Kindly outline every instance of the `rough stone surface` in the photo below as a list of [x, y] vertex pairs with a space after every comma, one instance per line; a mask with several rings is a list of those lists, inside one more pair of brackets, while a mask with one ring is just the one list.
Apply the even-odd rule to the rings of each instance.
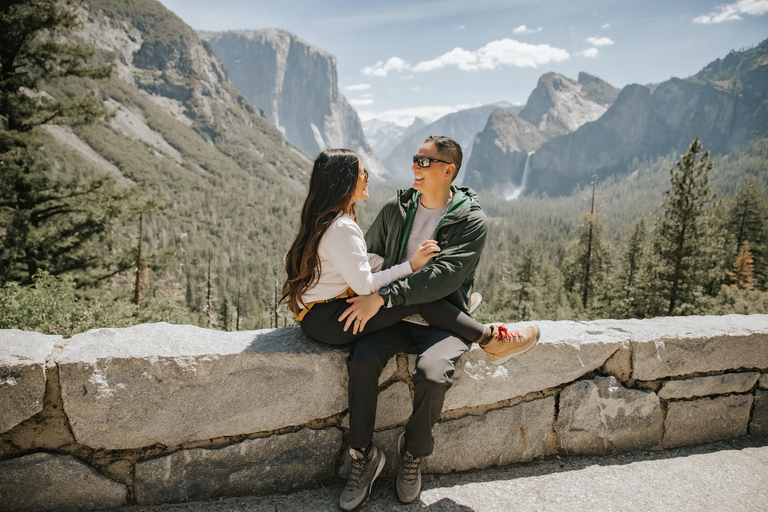
[[86, 510], [110, 508], [126, 504], [127, 487], [102, 476], [72, 456], [38, 453], [23, 457], [0, 462], [0, 509], [7, 511], [72, 510]]
[[745, 373], [735, 373], [678, 380], [666, 381], [658, 392], [658, 396], [663, 399], [676, 399], [698, 397], [721, 394], [736, 393], [743, 393], [753, 388], [760, 374], [756, 372], [747, 372]]
[[758, 382], [758, 386], [762, 389], [768, 389], [768, 374], [763, 373], [765, 374], [762, 374]]
[[[403, 424], [408, 420], [412, 412], [412, 400], [409, 387], [405, 382], [395, 382], [380, 392], [378, 398], [375, 424], [375, 428], [383, 430], [393, 428], [398, 425]], [[342, 427], [349, 428], [349, 415], [346, 415], [342, 423]]]
[[631, 378], [632, 362], [631, 358], [632, 354], [631, 348], [631, 344], [627, 342], [622, 348], [612, 355], [606, 362], [602, 369], [603, 373], [616, 377], [620, 382], [625, 383]]
[[668, 404], [666, 419], [664, 425], [663, 448], [671, 448], [704, 443], [718, 440], [735, 438], [746, 434], [753, 400], [753, 395], [733, 395], [714, 398], [705, 398], [689, 401], [672, 402]]
[[[453, 379], [454, 383], [446, 398], [443, 410], [448, 410], [487, 404], [522, 396], [532, 392], [543, 390], [576, 380], [580, 377], [603, 366], [608, 358], [620, 348], [625, 334], [612, 327], [605, 327], [594, 322], [581, 323], [566, 321], [552, 322], [537, 322], [542, 332], [540, 342], [526, 353], [511, 359], [503, 365], [498, 366], [490, 365], [484, 351], [476, 345], [459, 360]], [[529, 323], [507, 324], [509, 329], [524, 329]]]
[[755, 391], [754, 405], [751, 420], [749, 426], [749, 434], [758, 437], [768, 437], [768, 391], [760, 390]]
[[624, 388], [614, 377], [599, 377], [593, 380], [580, 381], [565, 388], [560, 395], [559, 412], [556, 425], [558, 448], [568, 454], [604, 454], [652, 448], [658, 446], [661, 436], [661, 414], [660, 401], [654, 392]]
[[46, 360], [52, 353], [56, 342], [62, 336], [52, 336], [18, 330], [0, 330], [0, 433], [5, 432], [42, 410], [46, 381]]
[[295, 433], [248, 440], [221, 449], [200, 449], [182, 450], [161, 458], [141, 462], [136, 465], [136, 499], [139, 504], [146, 504], [211, 499], [220, 497], [288, 491], [320, 484], [333, 478], [335, 461], [338, 457], [342, 442], [341, 432], [336, 428], [321, 430], [303, 429]]
[[631, 336], [633, 347], [633, 379], [647, 381], [673, 376], [687, 376], [698, 372], [705, 373], [727, 370], [746, 369], [768, 369], [768, 315], [727, 315], [725, 316], [675, 317], [658, 318], [650, 320], [608, 320], [599, 322], [607, 326], [617, 325]]
[[529, 461], [544, 456], [547, 438], [552, 429], [555, 415], [555, 398], [551, 396], [545, 398], [521, 403], [512, 407], [490, 411], [482, 416], [469, 416], [455, 420], [437, 423], [433, 431], [435, 443], [433, 454], [424, 460], [424, 471], [430, 473], [447, 473]]
[[194, 327], [160, 323], [140, 325], [124, 329], [99, 329], [73, 337], [59, 360], [63, 403], [77, 441], [95, 448], [116, 449], [140, 448], [158, 443], [169, 446], [197, 440], [269, 431], [331, 416], [347, 409], [345, 351], [322, 345], [306, 338], [297, 328], [244, 332], [222, 332]]

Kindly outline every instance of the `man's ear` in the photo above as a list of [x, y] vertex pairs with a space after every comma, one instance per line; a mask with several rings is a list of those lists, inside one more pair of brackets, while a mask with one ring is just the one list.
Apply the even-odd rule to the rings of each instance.
[[456, 168], [455, 164], [450, 164], [447, 166], [446, 175], [447, 176], [451, 176], [455, 172]]

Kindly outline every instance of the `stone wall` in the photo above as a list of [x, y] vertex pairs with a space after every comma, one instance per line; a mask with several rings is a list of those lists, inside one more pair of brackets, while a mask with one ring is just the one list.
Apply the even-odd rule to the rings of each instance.
[[[121, 329], [98, 329], [68, 339], [14, 330], [0, 331], [0, 500], [4, 510], [97, 509], [130, 504], [155, 504], [284, 491], [340, 482], [346, 474], [346, 350], [311, 342], [297, 328], [231, 333], [160, 323]], [[581, 322], [539, 322], [543, 338], [534, 349], [502, 366], [491, 366], [476, 344], [459, 362], [440, 422], [435, 427], [435, 452], [423, 463], [424, 472], [439, 473], [526, 462], [549, 455], [607, 454], [642, 449], [662, 449], [744, 436], [768, 436], [768, 315], [731, 316], [689, 317]], [[382, 372], [375, 442], [390, 455], [395, 453], [396, 440], [410, 414], [412, 356], [398, 354]], [[396, 456], [389, 459], [384, 476], [393, 475]]]

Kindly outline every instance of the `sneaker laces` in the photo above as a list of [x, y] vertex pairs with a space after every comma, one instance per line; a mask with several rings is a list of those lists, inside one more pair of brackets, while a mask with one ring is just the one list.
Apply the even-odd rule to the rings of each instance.
[[498, 325], [495, 337], [500, 340], [507, 342], [511, 342], [514, 340], [522, 340], [523, 338], [521, 331], [517, 330], [513, 330], [511, 331], [506, 328], [505, 325]]
[[360, 483], [366, 463], [366, 457], [360, 452], [362, 456], [359, 458], [353, 454], [352, 458], [350, 475], [347, 483], [347, 487], [350, 491], [360, 487]]
[[405, 448], [402, 455], [402, 472], [403, 480], [408, 483], [411, 483], [416, 481], [418, 475], [420, 463], [420, 458], [412, 456]]

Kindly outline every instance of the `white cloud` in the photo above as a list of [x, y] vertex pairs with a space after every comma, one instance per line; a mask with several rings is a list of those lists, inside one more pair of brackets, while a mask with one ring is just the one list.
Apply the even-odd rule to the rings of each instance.
[[480, 69], [496, 69], [503, 66], [522, 67], [529, 67], [534, 68], [552, 62], [560, 62], [566, 60], [570, 57], [567, 51], [544, 44], [538, 45], [533, 45], [509, 39], [496, 40], [473, 52], [468, 51], [461, 48], [456, 48], [435, 59], [418, 63], [412, 70], [417, 71], [428, 71], [448, 66], [456, 66], [462, 70], [470, 71]]
[[399, 72], [410, 68], [409, 64], [404, 60], [398, 57], [392, 57], [385, 63], [382, 61], [377, 62], [374, 66], [366, 66], [361, 70], [364, 75], [384, 77], [391, 71], [395, 71]]
[[577, 55], [579, 55], [590, 58], [595, 58], [598, 56], [599, 52], [598, 48], [591, 48], [584, 51], [578, 53]]
[[544, 29], [541, 27], [536, 28], [538, 29], [528, 29], [525, 25], [521, 25], [513, 29], [513, 34], [529, 34], [541, 32]]
[[349, 102], [352, 106], [356, 107], [369, 106], [373, 104], [375, 100], [367, 98], [369, 99], [353, 99], [349, 100]]
[[606, 23], [601, 26], [601, 29], [606, 29], [611, 27], [611, 23]]
[[717, 7], [718, 10], [705, 15], [694, 18], [694, 23], [707, 24], [715, 24], [729, 21], [742, 20], [741, 14], [760, 16], [768, 12], [768, 0], [740, 0], [731, 4], [722, 4]]
[[458, 30], [462, 30], [466, 28], [466, 26], [465, 25], [461, 25], [457, 27]]
[[370, 89], [371, 85], [362, 83], [360, 84], [352, 85], [344, 87], [345, 90], [350, 91], [358, 91]]
[[594, 46], [602, 46], [613, 45], [614, 41], [607, 37], [589, 37], [587, 40], [588, 43]]

